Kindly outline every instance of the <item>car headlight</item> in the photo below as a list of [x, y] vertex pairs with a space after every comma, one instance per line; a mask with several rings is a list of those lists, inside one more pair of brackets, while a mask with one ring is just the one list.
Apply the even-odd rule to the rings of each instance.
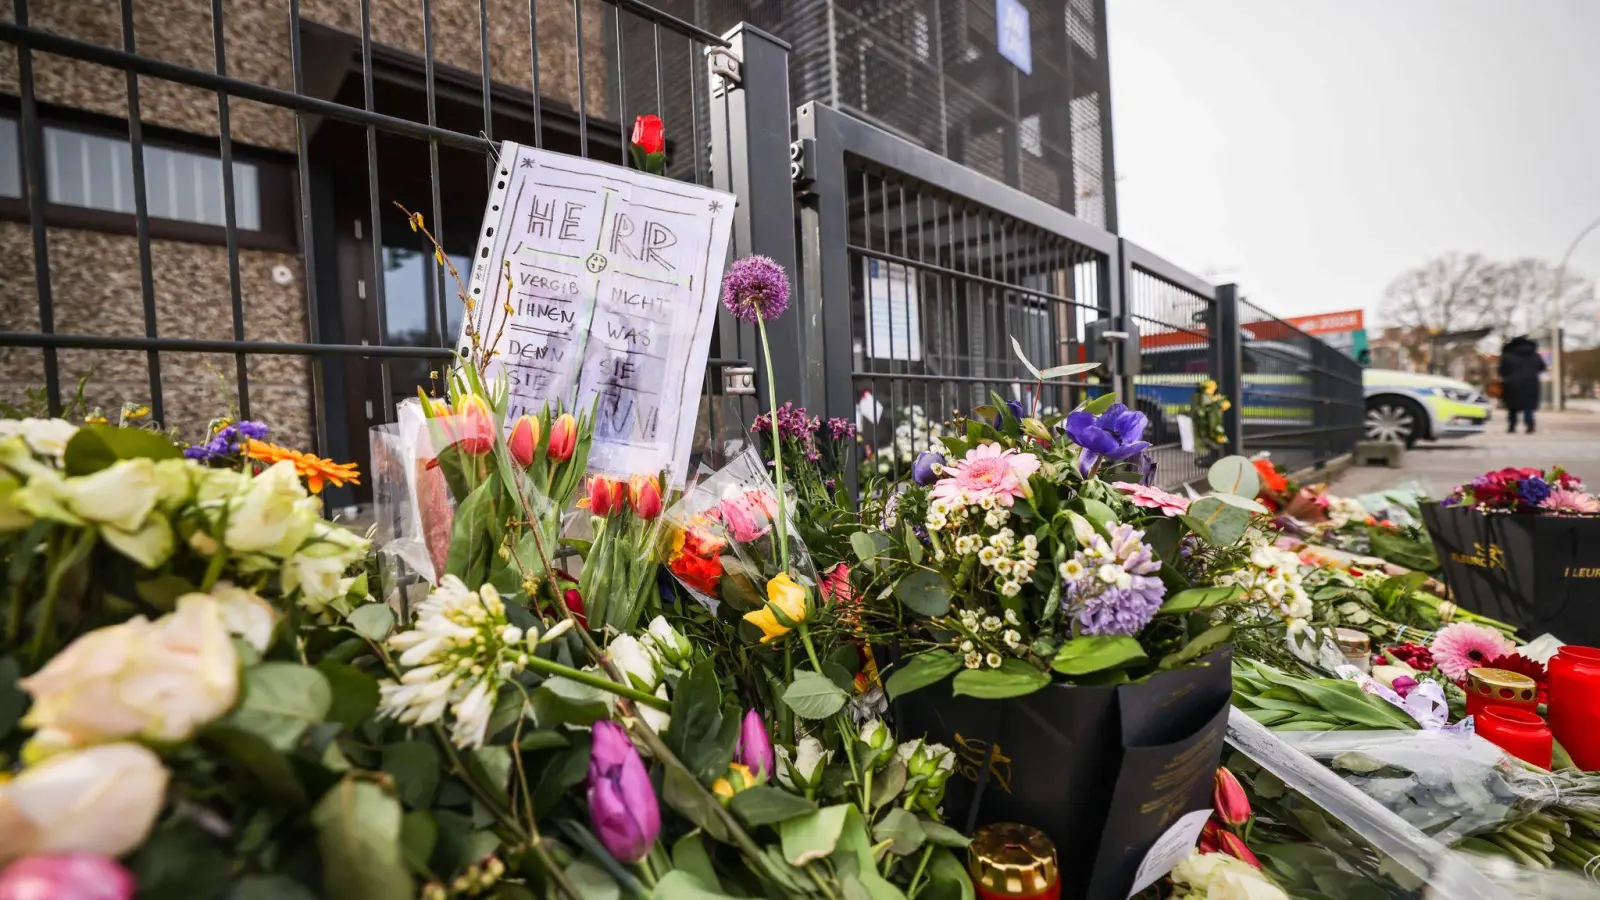
[[1469, 389], [1440, 388], [1440, 394], [1450, 400], [1463, 403], [1481, 403], [1481, 397], [1478, 391]]

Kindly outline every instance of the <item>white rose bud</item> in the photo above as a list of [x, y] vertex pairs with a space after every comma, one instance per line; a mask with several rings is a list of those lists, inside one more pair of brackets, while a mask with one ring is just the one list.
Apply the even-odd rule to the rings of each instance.
[[116, 858], [144, 842], [163, 804], [169, 775], [158, 757], [147, 748], [126, 742], [94, 747], [50, 758], [25, 769], [14, 780], [0, 785], [0, 867], [23, 856], [86, 852]]
[[72, 642], [38, 672], [18, 684], [34, 698], [24, 724], [39, 730], [39, 747], [77, 746], [132, 737], [167, 743], [186, 740], [199, 728], [228, 712], [238, 696], [238, 661], [220, 605], [207, 594], [191, 594], [180, 597], [176, 611], [153, 623], [139, 617], [91, 632]]
[[895, 740], [889, 728], [881, 719], [873, 718], [863, 723], [860, 730], [860, 740], [875, 750], [880, 751], [880, 759], [887, 760], [890, 753], [894, 752], [896, 745]]
[[631, 635], [624, 634], [616, 637], [606, 649], [607, 654], [619, 670], [626, 675], [636, 688], [652, 693], [661, 681], [661, 672], [655, 659], [641, 643], [638, 639]]
[[258, 652], [265, 652], [270, 645], [279, 619], [279, 614], [268, 601], [246, 589], [235, 587], [230, 582], [219, 582], [211, 593], [217, 602], [224, 622], [229, 632], [241, 638]]
[[782, 785], [792, 790], [814, 790], [819, 786], [824, 768], [832, 760], [833, 750], [825, 751], [820, 740], [813, 737], [804, 737], [799, 741], [792, 758], [787, 746], [779, 743], [774, 749], [779, 762], [775, 776]]
[[663, 616], [658, 615], [649, 623], [648, 632], [654, 644], [661, 654], [664, 661], [676, 668], [682, 668], [691, 657], [693, 648], [687, 637], [671, 626]]

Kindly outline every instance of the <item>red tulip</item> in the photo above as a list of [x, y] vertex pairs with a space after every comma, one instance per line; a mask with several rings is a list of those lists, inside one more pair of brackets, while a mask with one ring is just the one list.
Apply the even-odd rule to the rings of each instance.
[[1213, 799], [1214, 809], [1218, 818], [1226, 825], [1237, 828], [1242, 826], [1250, 820], [1252, 813], [1249, 800], [1243, 788], [1235, 776], [1225, 767], [1219, 767], [1215, 775]]
[[626, 508], [628, 501], [627, 490], [620, 481], [598, 475], [589, 477], [587, 485], [587, 495], [579, 501], [578, 506], [588, 508], [593, 515], [603, 518], [609, 517], [613, 512], [618, 512]]
[[662, 120], [657, 115], [641, 115], [636, 118], [631, 137], [631, 144], [646, 154], [660, 153], [664, 151], [664, 126]]
[[508, 448], [513, 459], [519, 466], [525, 469], [532, 465], [541, 440], [541, 425], [539, 419], [525, 414], [518, 418], [512, 429], [508, 442]]
[[1222, 831], [1222, 826], [1214, 816], [1204, 824], [1198, 843], [1197, 849], [1202, 853], [1212, 853], [1220, 851], [1220, 840], [1219, 836]]
[[660, 484], [655, 476], [634, 475], [630, 480], [628, 487], [629, 499], [636, 515], [643, 520], [653, 520], [660, 514], [663, 503]]
[[460, 431], [460, 436], [456, 443], [460, 447], [461, 451], [474, 456], [485, 455], [493, 450], [495, 439], [495, 427], [493, 415], [484, 399], [476, 394], [467, 397], [459, 406], [455, 412], [458, 419], [457, 425]]
[[563, 599], [566, 606], [573, 614], [580, 626], [587, 628], [587, 621], [584, 604], [580, 591], [576, 588], [568, 588], [564, 593]]
[[1219, 831], [1218, 838], [1221, 851], [1251, 865], [1255, 868], [1260, 869], [1262, 864], [1241, 838], [1229, 831]]
[[571, 458], [575, 449], [577, 438], [577, 422], [570, 413], [564, 413], [552, 422], [547, 452], [550, 459], [556, 462], [564, 462]]

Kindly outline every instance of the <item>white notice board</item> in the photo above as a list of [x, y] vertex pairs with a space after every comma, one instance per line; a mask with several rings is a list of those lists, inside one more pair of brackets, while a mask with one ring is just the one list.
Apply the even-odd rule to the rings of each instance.
[[[495, 341], [496, 354], [486, 375], [504, 374], [511, 388], [507, 426], [523, 413], [537, 414], [550, 402], [585, 410], [598, 399], [590, 469], [618, 476], [666, 471], [680, 484], [686, 472], [730, 234], [735, 198], [725, 193], [600, 162], [504, 142], [468, 283], [475, 311], [464, 320], [459, 343], [464, 353], [470, 350], [467, 327], [478, 327], [484, 343]], [[510, 263], [509, 297], [504, 263]]]

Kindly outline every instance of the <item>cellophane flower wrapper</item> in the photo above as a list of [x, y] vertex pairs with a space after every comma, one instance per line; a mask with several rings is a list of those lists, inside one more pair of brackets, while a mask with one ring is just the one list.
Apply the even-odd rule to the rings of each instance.
[[[368, 429], [376, 526], [374, 546], [387, 564], [396, 564], [435, 585], [443, 572], [452, 534], [456, 501], [439, 463], [439, 452], [447, 446], [438, 427], [426, 420], [415, 398], [397, 404], [397, 422]], [[451, 416], [436, 421], [451, 424]]]
[[[1570, 865], [1564, 870], [1518, 864], [1484, 839], [1495, 830], [1523, 824], [1529, 812], [1553, 812], [1561, 776], [1528, 770], [1487, 742], [1468, 733], [1389, 731], [1304, 733], [1270, 731], [1234, 709], [1223, 763], [1245, 786], [1255, 817], [1249, 827], [1248, 844], [1290, 896], [1358, 897], [1370, 900], [1440, 898], [1455, 900], [1518, 900], [1525, 897], [1600, 898], [1600, 889]], [[1492, 813], [1432, 817], [1440, 833], [1430, 835], [1373, 795], [1390, 789], [1387, 784], [1370, 793], [1371, 783], [1355, 784], [1337, 769], [1300, 751], [1300, 745], [1325, 745], [1319, 753], [1344, 745], [1348, 739], [1363, 752], [1374, 749], [1381, 759], [1413, 760], [1430, 750], [1444, 754], [1434, 759], [1470, 783], [1479, 776], [1515, 795], [1519, 805], [1496, 803]], [[1482, 829], [1477, 837], [1449, 838], [1472, 820]], [[1449, 804], [1450, 788], [1441, 786], [1436, 796]], [[1375, 770], [1365, 782], [1380, 780], [1382, 770]]]
[[[716, 614], [724, 602], [739, 614], [760, 608], [767, 602], [766, 583], [783, 571], [778, 544], [776, 489], [759, 454], [753, 447], [732, 458], [727, 465], [697, 481], [663, 515], [666, 525], [665, 548], [666, 564], [676, 581]], [[797, 530], [792, 497], [786, 504], [789, 572], [796, 581], [814, 591], [818, 583], [815, 567]]]

